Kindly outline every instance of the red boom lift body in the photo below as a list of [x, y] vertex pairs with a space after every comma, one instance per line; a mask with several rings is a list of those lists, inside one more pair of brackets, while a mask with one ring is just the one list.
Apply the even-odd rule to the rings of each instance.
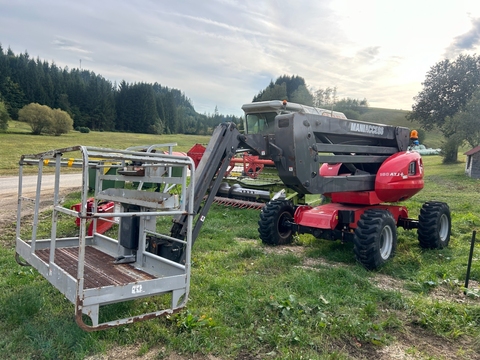
[[[225, 174], [236, 154], [245, 152], [274, 164], [283, 183], [298, 194], [320, 194], [329, 199], [329, 203], [314, 207], [307, 205], [296, 206], [286, 199], [272, 199], [263, 208], [260, 216], [258, 232], [263, 243], [269, 245], [279, 245], [291, 242], [294, 234], [311, 234], [320, 239], [352, 241], [357, 260], [368, 269], [375, 269], [382, 265], [394, 255], [397, 242], [396, 228], [417, 229], [418, 239], [422, 248], [442, 248], [448, 245], [451, 231], [451, 219], [448, 204], [432, 200], [423, 205], [418, 219], [409, 219], [407, 208], [396, 203], [411, 198], [424, 187], [424, 170], [421, 155], [410, 149], [410, 132], [407, 128], [348, 119], [341, 113], [278, 101], [247, 104], [242, 107], [246, 114], [246, 128], [243, 134], [231, 123], [222, 123], [217, 128], [197, 165], [195, 199], [186, 199], [194, 202], [194, 209], [199, 212], [193, 232], [193, 240], [197, 237], [200, 229], [222, 181], [220, 174]], [[180, 237], [184, 232], [185, 217], [179, 216], [175, 220], [170, 233]]]

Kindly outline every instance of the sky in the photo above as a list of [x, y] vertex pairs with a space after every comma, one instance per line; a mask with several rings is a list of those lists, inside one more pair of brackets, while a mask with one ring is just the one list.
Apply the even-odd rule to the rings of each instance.
[[430, 68], [446, 58], [454, 60], [459, 54], [480, 54], [480, 0], [298, 0], [292, 1], [276, 0], [80, 0], [0, 0], [0, 43], [5, 52], [9, 47], [17, 55], [26, 51], [32, 57], [53, 63], [62, 68], [82, 68], [100, 75], [114, 83], [154, 82], [183, 91], [199, 113], [213, 114], [216, 106], [220, 114], [242, 115], [241, 107], [278, 77], [284, 75], [303, 77], [311, 90], [337, 87], [337, 98], [367, 99], [371, 107], [410, 110]]

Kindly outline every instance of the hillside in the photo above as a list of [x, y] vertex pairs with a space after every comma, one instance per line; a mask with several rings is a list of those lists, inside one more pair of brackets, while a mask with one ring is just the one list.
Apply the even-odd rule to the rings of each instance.
[[417, 130], [424, 133], [425, 139], [423, 143], [426, 147], [439, 148], [443, 140], [443, 135], [438, 130], [434, 130], [427, 132], [421, 129], [420, 125], [418, 123], [409, 121], [406, 117], [409, 112], [410, 111], [393, 109], [373, 108], [369, 108], [360, 116], [359, 120], [369, 122], [382, 123], [388, 125], [403, 126], [408, 128]]

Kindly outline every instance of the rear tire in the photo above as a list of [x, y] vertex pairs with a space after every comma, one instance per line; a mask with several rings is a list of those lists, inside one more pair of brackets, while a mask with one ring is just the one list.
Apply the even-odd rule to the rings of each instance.
[[375, 270], [383, 265], [394, 256], [397, 244], [397, 232], [396, 223], [391, 213], [386, 210], [376, 210], [372, 209], [366, 211], [362, 214], [355, 230], [354, 243], [354, 251], [357, 259], [367, 270]]
[[260, 238], [264, 244], [271, 245], [282, 245], [291, 243], [293, 239], [293, 232], [290, 227], [286, 226], [285, 221], [293, 221], [294, 211], [294, 206], [290, 201], [284, 200], [272, 200], [265, 205], [262, 210], [260, 215], [260, 219], [258, 222], [259, 227], [258, 230]]
[[419, 242], [421, 247], [425, 249], [441, 249], [447, 247], [450, 239], [451, 231], [451, 219], [450, 210], [447, 204], [442, 202], [435, 202], [426, 202], [422, 207], [419, 217], [419, 226], [417, 232]]

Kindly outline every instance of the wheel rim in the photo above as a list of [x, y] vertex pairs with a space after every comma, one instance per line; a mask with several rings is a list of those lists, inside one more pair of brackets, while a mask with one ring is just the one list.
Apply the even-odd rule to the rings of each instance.
[[291, 219], [291, 214], [287, 212], [285, 212], [281, 214], [278, 221], [278, 232], [280, 237], [282, 238], [286, 238], [290, 235], [291, 231], [292, 230], [288, 227], [284, 225], [284, 222]]
[[449, 223], [448, 218], [446, 214], [442, 214], [440, 218], [439, 225], [439, 236], [441, 240], [441, 241], [445, 241], [447, 238], [449, 230]]
[[393, 233], [392, 229], [388, 226], [385, 226], [382, 230], [380, 241], [380, 256], [381, 256], [383, 260], [387, 260], [390, 256], [393, 244]]

